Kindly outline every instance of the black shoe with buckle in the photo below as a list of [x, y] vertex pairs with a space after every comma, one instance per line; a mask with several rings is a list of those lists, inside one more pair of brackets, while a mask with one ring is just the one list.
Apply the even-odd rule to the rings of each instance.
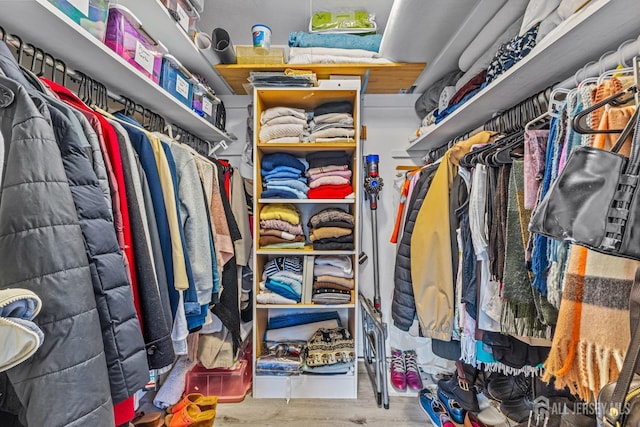
[[438, 387], [458, 402], [463, 409], [468, 411], [477, 412], [480, 410], [474, 385], [477, 374], [476, 368], [458, 361], [456, 363], [457, 371], [455, 376], [449, 380], [439, 380]]

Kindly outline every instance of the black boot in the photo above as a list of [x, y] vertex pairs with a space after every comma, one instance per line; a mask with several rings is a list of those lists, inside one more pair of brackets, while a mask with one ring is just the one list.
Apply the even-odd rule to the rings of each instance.
[[476, 394], [475, 383], [478, 374], [478, 370], [472, 366], [458, 361], [456, 364], [457, 371], [453, 378], [449, 380], [440, 380], [437, 386], [446, 393], [454, 398], [466, 411], [479, 412], [479, 407]]
[[533, 380], [524, 376], [525, 375], [509, 376], [498, 373], [493, 373], [490, 378], [486, 389], [488, 397], [500, 402], [511, 400], [517, 400], [527, 395], [531, 395], [531, 383]]

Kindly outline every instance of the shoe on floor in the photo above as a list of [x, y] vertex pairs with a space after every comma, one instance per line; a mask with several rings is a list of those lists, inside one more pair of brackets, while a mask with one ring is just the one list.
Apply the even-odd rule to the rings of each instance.
[[477, 375], [477, 370], [473, 366], [465, 364], [457, 364], [458, 369], [455, 376], [449, 380], [440, 380], [438, 383], [438, 388], [441, 389], [458, 402], [465, 410], [479, 413], [480, 409], [474, 386]]
[[189, 404], [179, 412], [167, 415], [165, 422], [166, 427], [212, 427], [214, 423], [216, 411], [212, 410], [202, 411], [196, 404]]
[[135, 418], [131, 421], [131, 425], [135, 427], [161, 427], [164, 423], [163, 414], [159, 412], [146, 413], [142, 412], [137, 414]]
[[412, 390], [417, 391], [421, 390], [423, 387], [423, 385], [418, 366], [417, 359], [417, 353], [413, 350], [408, 350], [404, 352], [405, 373], [406, 381], [406, 386]]
[[391, 351], [390, 374], [391, 379], [391, 383], [394, 389], [402, 392], [406, 391], [407, 385], [407, 379], [406, 372], [404, 355], [402, 351], [398, 349], [392, 348]]
[[466, 412], [458, 402], [452, 396], [448, 395], [444, 390], [438, 389], [437, 393], [438, 397], [442, 403], [453, 420], [454, 421], [459, 424], [463, 424], [465, 418]]
[[523, 375], [509, 376], [497, 373], [493, 373], [487, 385], [486, 389], [488, 397], [489, 397], [499, 402], [511, 400], [516, 400], [529, 395], [531, 390], [532, 379], [528, 378]]
[[430, 389], [424, 388], [426, 389], [421, 390], [419, 396], [419, 401], [420, 405], [423, 410], [431, 420], [436, 427], [455, 427], [455, 425], [451, 419], [445, 407], [442, 403]]
[[532, 401], [528, 396], [524, 396], [520, 398], [513, 400], [503, 400], [500, 404], [500, 411], [507, 417], [517, 423], [521, 423], [528, 420], [533, 410], [534, 406]]

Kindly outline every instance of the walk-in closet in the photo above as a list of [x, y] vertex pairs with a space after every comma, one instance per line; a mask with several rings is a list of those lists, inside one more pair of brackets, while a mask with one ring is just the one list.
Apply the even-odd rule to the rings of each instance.
[[0, 427], [119, 427], [306, 426], [565, 427], [640, 427], [640, 215], [637, 211], [640, 171], [640, 3], [635, 0], [347, 0], [0, 0]]

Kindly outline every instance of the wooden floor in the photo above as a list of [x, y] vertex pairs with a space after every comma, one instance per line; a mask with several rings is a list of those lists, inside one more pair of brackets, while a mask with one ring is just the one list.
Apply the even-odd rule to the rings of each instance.
[[247, 396], [243, 402], [237, 403], [218, 404], [215, 422], [215, 427], [234, 426], [269, 426], [322, 427], [326, 426], [337, 427], [360, 425], [373, 426], [431, 426], [428, 418], [418, 404], [417, 392], [415, 397], [390, 397], [390, 409], [378, 408], [369, 378], [362, 364], [360, 364], [358, 395], [358, 400], [342, 399], [291, 399], [288, 404], [285, 399], [257, 399]]

